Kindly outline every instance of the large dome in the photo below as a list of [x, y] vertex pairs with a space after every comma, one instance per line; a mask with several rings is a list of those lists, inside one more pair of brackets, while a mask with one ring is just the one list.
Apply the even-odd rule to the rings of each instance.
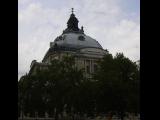
[[74, 56], [75, 60], [75, 64], [77, 68], [83, 69], [85, 70], [85, 74], [87, 78], [91, 78], [93, 76], [91, 76], [97, 68], [97, 61], [103, 58], [104, 56], [104, 55], [108, 54], [108, 51], [104, 50], [97, 40], [94, 39], [84, 33], [83, 26], [79, 30], [78, 23], [79, 22], [78, 20], [73, 12], [73, 7], [72, 10], [72, 14], [71, 14], [69, 19], [67, 22], [67, 28], [63, 30], [62, 34], [61, 34], [52, 41], [50, 43], [50, 47], [46, 53], [42, 61], [42, 63], [37, 63], [39, 62], [33, 61], [31, 64], [31, 68], [30, 73], [33, 73], [33, 75], [35, 70], [36, 72], [37, 67], [35, 66], [38, 66], [38, 69], [45, 68], [46, 70], [49, 64], [50, 66], [51, 61], [55, 59], [60, 60], [66, 55], [70, 55]]
[[66, 33], [64, 34], [63, 34], [60, 36], [56, 38], [52, 44], [54, 46], [56, 44], [58, 46], [69, 48], [81, 49], [82, 48], [98, 48], [102, 49], [102, 46], [94, 39], [84, 34], [78, 33]]
[[[85, 49], [90, 49], [89, 51], [91, 51], [91, 49], [95, 48], [94, 51], [98, 51], [102, 53], [103, 49], [101, 45], [94, 39], [88, 36], [84, 33], [83, 26], [79, 30], [78, 23], [79, 22], [78, 20], [75, 16], [72, 10], [72, 14], [71, 14], [69, 19], [67, 23], [67, 27], [60, 36], [58, 36], [55, 40], [50, 43], [50, 47], [45, 56], [44, 59], [48, 56], [57, 52], [58, 51], [72, 51], [76, 52], [83, 51]], [[93, 52], [95, 53], [97, 52]]]
[[64, 30], [63, 31], [62, 35], [58, 36], [54, 41], [55, 42], [51, 42], [51, 46], [49, 47], [53, 48], [58, 47], [56, 48], [68, 49], [68, 48], [73, 50], [73, 49], [75, 50], [83, 48], [96, 48], [103, 49], [101, 45], [94, 39], [84, 34], [83, 25], [80, 30], [78, 26], [78, 24], [79, 21], [78, 20], [75, 16], [73, 12], [73, 8], [72, 10], [72, 14], [71, 14], [69, 19], [67, 23], [67, 28]]

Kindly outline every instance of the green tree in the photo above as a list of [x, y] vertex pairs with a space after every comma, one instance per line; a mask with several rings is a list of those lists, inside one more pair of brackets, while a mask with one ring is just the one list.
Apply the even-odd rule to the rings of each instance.
[[[61, 114], [64, 109], [64, 106], [67, 106], [68, 113], [69, 112], [73, 111], [71, 109], [73, 108], [78, 111], [79, 111], [80, 103], [78, 107], [79, 91], [80, 85], [81, 85], [84, 79], [83, 75], [83, 71], [78, 69], [75, 65], [74, 61], [74, 57], [72, 57], [66, 56], [61, 59], [63, 60], [53, 60], [47, 69], [39, 70], [41, 71], [38, 70], [35, 75], [27, 75], [22, 78], [19, 82], [19, 101], [23, 101], [23, 105], [25, 114], [29, 112], [31, 116], [34, 116], [34, 113], [37, 112], [39, 113], [39, 116], [44, 116], [44, 112], [47, 112], [51, 115], [55, 114], [54, 113], [55, 108], [56, 110], [55, 116], [57, 120], [57, 114]], [[21, 97], [23, 100], [20, 99]]]
[[98, 69], [94, 75], [94, 79], [91, 80], [84, 77], [83, 74], [83, 69], [79, 70], [76, 66], [74, 57], [70, 56], [65, 56], [60, 60], [53, 60], [47, 69], [37, 70], [37, 74], [33, 75], [26, 75], [22, 77], [18, 83], [19, 96], [18, 97], [18, 102], [19, 114], [22, 110], [25, 114], [30, 113], [31, 116], [35, 116], [35, 112], [38, 112], [39, 116], [44, 116], [44, 112], [48, 112], [52, 118], [54, 114], [55, 119], [57, 119], [57, 115], [62, 113], [64, 109], [73, 116], [74, 113], [93, 115], [95, 112], [100, 113], [108, 113], [121, 115], [120, 116], [122, 120], [125, 112], [139, 113], [139, 70], [137, 65], [126, 57], [121, 53], [118, 53], [114, 58], [111, 54], [107, 54], [102, 60], [98, 62]]
[[121, 53], [119, 53], [114, 57], [110, 54], [106, 55], [103, 59], [103, 60], [99, 62], [99, 69], [95, 75], [94, 79], [98, 80], [97, 85], [97, 100], [96, 98], [97, 106], [97, 111], [100, 112], [106, 112], [104, 113], [110, 112], [113, 114], [119, 114], [122, 120], [126, 112], [138, 112], [139, 110], [138, 105], [139, 107], [139, 72], [136, 64], [127, 58]]

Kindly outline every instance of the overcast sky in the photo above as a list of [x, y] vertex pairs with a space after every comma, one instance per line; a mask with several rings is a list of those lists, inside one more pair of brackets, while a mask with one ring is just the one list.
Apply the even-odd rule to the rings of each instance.
[[23, 75], [29, 72], [30, 66], [32, 60], [36, 60], [39, 62], [41, 62], [45, 54], [49, 48], [49, 43], [62, 33], [62, 32], [67, 26], [67, 20], [69, 19], [71, 12], [71, 8], [73, 7], [75, 12], [74, 12], [79, 21], [79, 29], [83, 24], [85, 34], [97, 40], [101, 44], [104, 49], [108, 49], [110, 53], [114, 55], [118, 52], [123, 52], [125, 56], [129, 58], [134, 61], [140, 60], [140, 0], [18, 0], [18, 78]]

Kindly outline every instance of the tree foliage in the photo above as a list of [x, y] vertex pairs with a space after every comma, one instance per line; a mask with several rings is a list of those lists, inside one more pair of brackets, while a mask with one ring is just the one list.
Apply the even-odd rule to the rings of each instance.
[[100, 66], [99, 70], [95, 75], [95, 79], [97, 79], [98, 80], [97, 85], [98, 83], [97, 104], [97, 108], [99, 112], [107, 112], [111, 111], [112, 113], [116, 113], [120, 115], [122, 117], [125, 112], [129, 112], [138, 113], [139, 111], [139, 71], [137, 66], [136, 63], [133, 62], [127, 58], [121, 53], [119, 53], [114, 57], [110, 54], [106, 55], [100, 63], [99, 62]]
[[111, 54], [107, 54], [102, 60], [98, 62], [98, 70], [96, 71], [92, 80], [88, 79], [83, 76], [84, 74], [82, 69], [77, 68], [74, 61], [74, 57], [63, 57], [62, 60], [53, 60], [48, 68], [49, 69], [38, 70], [36, 75], [26, 75], [22, 77], [18, 83], [18, 88], [19, 92], [18, 99], [18, 104], [19, 112], [22, 111], [26, 114], [28, 113], [33, 117], [37, 111], [39, 116], [44, 116], [44, 112], [48, 112], [52, 117], [54, 114], [55, 118], [58, 114], [61, 114], [65, 110], [70, 114], [76, 113], [79, 114], [85, 114], [92, 115], [96, 112], [97, 113], [107, 113], [109, 112], [118, 114], [123, 117], [124, 112], [128, 112], [139, 113], [139, 82], [140, 82], [138, 65], [127, 58], [121, 53], [118, 53], [114, 58]]

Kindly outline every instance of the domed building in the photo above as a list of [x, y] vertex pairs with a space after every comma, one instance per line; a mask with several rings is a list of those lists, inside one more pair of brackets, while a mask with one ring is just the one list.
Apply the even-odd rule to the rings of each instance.
[[97, 40], [96, 40], [85, 34], [84, 30], [83, 29], [83, 25], [80, 30], [77, 23], [79, 22], [78, 20], [73, 12], [73, 8], [69, 19], [67, 23], [67, 28], [64, 30], [63, 31], [61, 35], [56, 38], [53, 42], [50, 42], [50, 47], [46, 53], [43, 59], [40, 63], [35, 60], [32, 61], [30, 70], [29, 74], [34, 74], [36, 71], [36, 69], [42, 69], [48, 66], [53, 59], [57, 59], [60, 60], [65, 54], [74, 56], [76, 65], [77, 65], [79, 69], [84, 68], [86, 77], [92, 77], [91, 74], [92, 73], [97, 70], [97, 62], [100, 58], [101, 60], [105, 54], [108, 54], [108, 51], [104, 50]]

